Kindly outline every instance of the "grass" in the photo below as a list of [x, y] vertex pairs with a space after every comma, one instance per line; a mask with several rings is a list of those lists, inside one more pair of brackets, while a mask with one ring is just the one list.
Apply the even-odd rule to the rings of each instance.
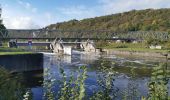
[[0, 55], [12, 55], [25, 54], [32, 54], [32, 52], [28, 52], [23, 49], [15, 48], [1, 47], [0, 48]]
[[160, 53], [169, 53], [170, 51], [170, 50], [159, 50], [155, 49], [143, 48], [111, 48], [114, 50], [127, 51], [140, 52], [147, 52]]
[[0, 52], [0, 55], [12, 55], [25, 54], [34, 54], [31, 52]]
[[14, 48], [2, 47], [0, 48], [0, 52], [22, 52], [23, 51], [24, 53], [24, 49]]
[[[152, 49], [148, 48], [148, 46], [144, 43], [135, 43], [137, 44], [129, 43], [108, 43], [105, 45], [98, 45], [98, 47], [100, 47], [104, 49], [110, 49], [122, 51], [126, 51], [141, 52], [147, 52], [162, 53], [169, 53], [170, 51], [170, 49], [162, 48], [164, 49]], [[164, 47], [163, 45], [162, 47]]]

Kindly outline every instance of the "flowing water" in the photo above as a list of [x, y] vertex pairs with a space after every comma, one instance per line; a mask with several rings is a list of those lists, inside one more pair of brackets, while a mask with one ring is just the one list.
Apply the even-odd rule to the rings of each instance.
[[[39, 72], [34, 71], [32, 72], [28, 72], [25, 76], [25, 78], [27, 87], [31, 89], [32, 95], [34, 100], [42, 100], [43, 95], [45, 91], [43, 85], [44, 80], [50, 79], [51, 80], [59, 80], [61, 79], [60, 68], [64, 69], [65, 72], [68, 77], [73, 73], [76, 77], [79, 67], [84, 65], [87, 66], [87, 73], [88, 77], [85, 81], [86, 93], [90, 98], [94, 92], [99, 90], [98, 79], [98, 75], [101, 74], [100, 69], [102, 66], [101, 62], [102, 64], [103, 62], [106, 68], [114, 67], [115, 74], [114, 76], [114, 80], [113, 82], [115, 91], [116, 89], [117, 99], [121, 99], [121, 98], [124, 94], [125, 90], [128, 91], [131, 89], [131, 86], [134, 86], [137, 91], [139, 96], [147, 96], [148, 94], [148, 85], [151, 75], [152, 72], [152, 68], [159, 65], [163, 61], [149, 59], [134, 57], [135, 58], [121, 57], [115, 55], [99, 54], [89, 53], [91, 54], [83, 53], [85, 52], [74, 51], [72, 56], [66, 56], [57, 55], [53, 53], [43, 53], [44, 55], [43, 61], [44, 72], [39, 71]], [[55, 92], [59, 90], [58, 83], [54, 83], [56, 84], [52, 84], [54, 88]], [[170, 85], [170, 81], [167, 85], [169, 87]], [[168, 63], [168, 67], [170, 67], [170, 63]], [[29, 75], [35, 76], [37, 77], [32, 77]], [[168, 89], [169, 94], [170, 93], [170, 89]], [[132, 76], [134, 76], [133, 80]], [[31, 84], [27, 83], [31, 82]], [[45, 74], [48, 73], [48, 75]]]

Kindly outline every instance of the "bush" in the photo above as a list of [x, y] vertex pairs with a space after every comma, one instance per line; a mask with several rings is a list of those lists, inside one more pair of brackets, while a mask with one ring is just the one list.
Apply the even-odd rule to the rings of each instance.
[[3, 68], [0, 67], [0, 100], [18, 100], [23, 99], [23, 91], [24, 93], [23, 88], [20, 83], [20, 82], [17, 81], [19, 80], [17, 76], [18, 75], [13, 75], [8, 72], [8, 71]]
[[161, 41], [157, 39], [149, 39], [148, 41], [147, 39], [147, 44], [150, 45], [156, 45], [161, 44]]

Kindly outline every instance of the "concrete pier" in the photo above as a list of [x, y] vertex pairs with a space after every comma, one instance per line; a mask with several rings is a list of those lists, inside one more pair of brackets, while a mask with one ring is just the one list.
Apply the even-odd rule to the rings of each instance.
[[86, 52], [96, 52], [96, 48], [94, 42], [92, 41], [87, 40], [87, 42], [83, 43], [79, 46], [81, 46], [81, 50], [82, 49]]
[[[62, 40], [58, 40], [57, 42], [56, 38], [51, 44], [50, 46], [51, 50], [55, 53], [61, 54], [72, 55], [72, 50], [73, 46], [69, 46], [72, 44], [77, 45], [78, 44], [79, 45], [80, 44], [81, 49], [85, 51], [86, 52], [98, 52], [101, 50], [97, 50], [93, 41], [88, 40], [85, 42], [63, 42]], [[71, 44], [68, 46], [66, 46], [66, 44]]]
[[68, 55], [72, 55], [72, 47], [70, 46], [64, 46], [64, 54]]

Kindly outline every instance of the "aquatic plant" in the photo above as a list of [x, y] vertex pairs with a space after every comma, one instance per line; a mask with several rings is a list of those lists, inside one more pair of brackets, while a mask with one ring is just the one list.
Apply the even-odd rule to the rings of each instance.
[[130, 71], [131, 71], [131, 76], [129, 80], [127, 88], [123, 90], [122, 95], [123, 93], [122, 99], [125, 100], [136, 100], [140, 99], [139, 90], [138, 89], [138, 85], [136, 81], [136, 76], [135, 69], [133, 66]]
[[58, 95], [58, 99], [61, 100], [83, 100], [85, 97], [85, 84], [84, 80], [85, 81], [87, 77], [87, 68], [85, 66], [81, 66], [80, 68], [79, 66], [78, 75], [76, 79], [75, 79], [72, 73], [71, 76], [70, 76], [68, 81], [67, 82], [67, 77], [63, 69], [61, 68], [60, 67], [60, 72], [62, 75], [62, 87]]
[[52, 87], [55, 83], [51, 76], [51, 74], [49, 70], [50, 70], [48, 67], [44, 69], [44, 76], [45, 78], [43, 84], [44, 91], [44, 95], [43, 98], [49, 100], [54, 100], [55, 99], [54, 92], [52, 89]]
[[167, 70], [167, 65], [165, 64], [161, 64], [160, 66], [156, 67], [153, 68], [153, 72], [152, 73], [151, 79], [148, 85], [149, 89], [149, 95], [148, 100], [166, 100], [170, 99], [170, 97], [168, 95], [168, 84], [167, 86], [170, 76], [170, 72], [168, 68]]
[[118, 94], [119, 89], [114, 86], [115, 77], [114, 64], [116, 63], [112, 62], [103, 61], [102, 60], [101, 65], [98, 69], [98, 81], [97, 79], [99, 87], [100, 90], [99, 90], [93, 94], [93, 96], [89, 99], [94, 100], [111, 100], [116, 98], [117, 96], [117, 92]]
[[[79, 67], [78, 74], [76, 78], [74, 76], [72, 72], [70, 76], [67, 76], [65, 72], [61, 66], [59, 66], [60, 74], [61, 77], [60, 80], [56, 80], [51, 77], [51, 74], [49, 70], [51, 69], [47, 68], [46, 68], [44, 72], [45, 73], [44, 76], [46, 77], [44, 81], [43, 88], [44, 86], [44, 99], [51, 100], [57, 100], [55, 99], [60, 100], [83, 100], [85, 97], [85, 84], [84, 80], [85, 81], [87, 77], [87, 68], [84, 66]], [[55, 83], [59, 84], [60, 91], [59, 89], [58, 92], [55, 92], [54, 90], [55, 86], [54, 88]]]
[[23, 100], [32, 100], [32, 93], [30, 89], [27, 89], [24, 95], [23, 96]]

